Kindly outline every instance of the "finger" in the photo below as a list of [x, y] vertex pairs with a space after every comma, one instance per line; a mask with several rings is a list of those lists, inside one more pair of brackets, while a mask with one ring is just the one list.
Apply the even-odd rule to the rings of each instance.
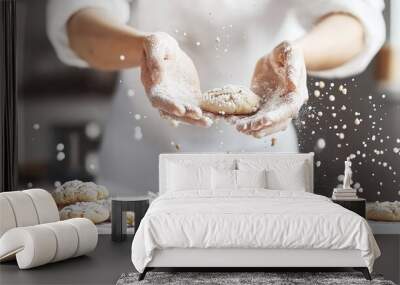
[[260, 117], [252, 121], [250, 125], [250, 129], [253, 131], [257, 131], [261, 129], [269, 126], [273, 124], [273, 121], [266, 116], [258, 116]]
[[291, 118], [285, 120], [273, 125], [262, 129], [256, 132], [251, 132], [250, 134], [255, 137], [257, 138], [261, 138], [278, 132], [283, 131], [287, 128], [291, 121]]
[[203, 116], [208, 118], [213, 121], [219, 119], [220, 116], [217, 115], [213, 113], [209, 112], [202, 111]]
[[242, 116], [233, 115], [229, 116], [224, 116], [224, 117], [228, 123], [235, 125], [236, 125], [238, 121], [246, 117], [247, 116]]
[[185, 113], [185, 108], [183, 105], [176, 102], [172, 100], [164, 95], [152, 95], [150, 98], [153, 107], [166, 112], [166, 113], [173, 114], [176, 116], [183, 116]]
[[181, 122], [192, 125], [203, 127], [210, 127], [213, 123], [213, 121], [209, 118], [204, 116], [199, 119], [193, 119], [186, 116], [182, 116], [180, 117], [167, 113], [163, 111], [160, 111], [160, 115], [163, 117], [167, 117], [167, 118]]
[[141, 80], [144, 87], [145, 87], [146, 92], [147, 94], [149, 90], [151, 85], [152, 85], [152, 81], [150, 75], [148, 67], [145, 61], [146, 60], [142, 60], [141, 65]]
[[236, 128], [240, 131], [242, 132], [247, 131], [254, 131], [259, 129], [263, 127], [271, 125], [273, 122], [264, 115], [268, 113], [260, 113], [252, 116], [246, 117], [245, 117], [241, 119], [236, 122]]
[[202, 116], [202, 111], [198, 106], [190, 105], [186, 105], [185, 107], [186, 111], [185, 115], [190, 118], [197, 120], [201, 118]]

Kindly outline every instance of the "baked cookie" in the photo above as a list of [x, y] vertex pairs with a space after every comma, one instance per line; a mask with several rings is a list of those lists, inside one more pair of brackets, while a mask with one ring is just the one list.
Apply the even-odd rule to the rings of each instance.
[[65, 182], [64, 184], [60, 186], [53, 192], [52, 191], [52, 195], [57, 205], [61, 205], [73, 203], [77, 199], [74, 194], [76, 194], [75, 189], [83, 182], [79, 180], [73, 180], [71, 181]]
[[392, 202], [382, 202], [368, 203], [367, 206], [367, 218], [371, 220], [384, 221], [400, 221], [400, 203], [399, 201], [396, 201]]
[[126, 218], [127, 224], [129, 227], [133, 227], [135, 222], [135, 213], [130, 211], [127, 211], [126, 214]]
[[201, 99], [200, 106], [203, 110], [216, 114], [223, 115], [246, 115], [254, 113], [259, 109], [261, 102], [261, 98], [250, 90], [249, 88], [243, 86], [233, 85], [227, 85], [221, 88], [215, 88], [210, 90], [203, 94]]
[[63, 220], [74, 218], [86, 218], [90, 220], [96, 224], [101, 223], [108, 220], [110, 216], [109, 208], [99, 203], [93, 202], [78, 202], [78, 203], [66, 206], [60, 212], [60, 219]]
[[64, 207], [62, 206], [73, 204], [77, 202], [93, 202], [107, 198], [109, 194], [107, 189], [103, 186], [97, 185], [92, 182], [84, 182], [77, 180], [73, 180], [65, 183], [56, 189], [52, 194], [54, 199], [59, 207]]

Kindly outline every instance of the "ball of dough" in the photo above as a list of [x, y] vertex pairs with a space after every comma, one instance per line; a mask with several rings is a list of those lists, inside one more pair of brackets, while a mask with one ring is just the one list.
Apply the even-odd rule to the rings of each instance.
[[232, 85], [228, 85], [221, 88], [215, 88], [210, 90], [203, 94], [201, 99], [200, 106], [203, 110], [213, 113], [221, 115], [246, 115], [254, 113], [260, 108], [261, 98], [250, 90], [249, 88], [242, 86]]

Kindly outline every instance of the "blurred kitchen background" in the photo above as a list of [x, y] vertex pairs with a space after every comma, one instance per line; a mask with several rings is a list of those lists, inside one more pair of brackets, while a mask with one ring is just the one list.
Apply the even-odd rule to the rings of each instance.
[[[98, 72], [66, 66], [59, 61], [46, 36], [45, 17], [45, 0], [17, 0], [18, 25], [18, 49], [17, 53], [18, 73], [19, 165], [19, 188], [41, 187], [51, 190], [61, 183], [73, 179], [91, 181], [96, 179], [98, 168], [98, 154], [104, 127], [111, 105], [112, 94], [118, 83], [118, 73]], [[353, 159], [354, 182], [360, 196], [372, 201], [400, 200], [400, 76], [399, 72], [400, 38], [400, 0], [386, 1], [385, 17], [387, 25], [387, 43], [375, 60], [363, 74], [343, 80], [329, 81], [309, 77], [309, 87], [310, 99], [296, 123], [301, 152], [316, 152], [315, 163], [316, 193], [330, 196], [333, 188], [340, 184], [346, 157], [351, 155]], [[270, 143], [271, 138], [267, 138], [265, 143]]]

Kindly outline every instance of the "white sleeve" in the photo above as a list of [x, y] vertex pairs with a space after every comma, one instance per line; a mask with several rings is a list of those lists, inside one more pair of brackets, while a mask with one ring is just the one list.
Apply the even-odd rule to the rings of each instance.
[[67, 64], [80, 67], [88, 67], [88, 63], [76, 55], [74, 51], [70, 47], [66, 29], [66, 25], [69, 19], [73, 14], [81, 9], [89, 7], [97, 7], [106, 9], [110, 12], [122, 23], [127, 23], [130, 15], [130, 7], [127, 0], [49, 0], [47, 6], [47, 34], [60, 60]]
[[384, 6], [383, 0], [318, 0], [308, 1], [310, 0], [299, 1], [295, 0], [294, 12], [299, 23], [305, 30], [310, 30], [315, 23], [320, 17], [333, 12], [341, 12], [348, 13], [358, 18], [364, 28], [364, 50], [354, 58], [342, 65], [332, 69], [315, 72], [308, 72], [312, 75], [322, 77], [337, 78], [350, 76], [363, 72], [384, 43], [386, 34], [385, 29], [385, 24], [382, 13]]

